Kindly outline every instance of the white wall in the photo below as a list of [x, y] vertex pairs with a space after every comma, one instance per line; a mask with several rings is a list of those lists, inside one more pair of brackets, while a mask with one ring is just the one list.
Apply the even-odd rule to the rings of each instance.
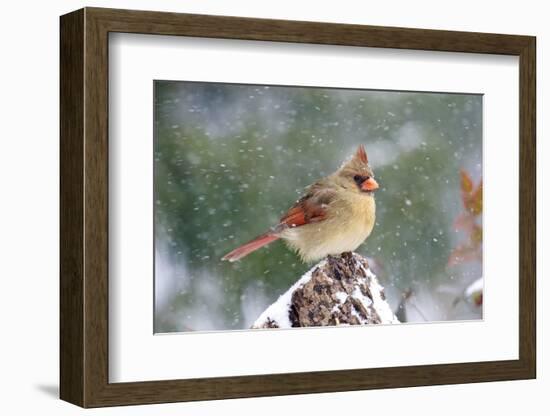
[[[539, 259], [542, 264], [542, 242], [548, 242], [549, 230], [548, 221], [542, 222], [541, 213], [549, 208], [548, 191], [542, 196], [542, 184], [550, 170], [540, 167], [550, 161], [550, 146], [542, 140], [544, 105], [550, 95], [545, 61], [550, 55], [550, 34], [544, 2], [525, 0], [520, 2], [463, 0], [459, 2], [423, 1], [363, 2], [343, 0], [326, 2], [314, 1], [281, 0], [266, 2], [235, 0], [221, 2], [212, 0], [174, 1], [68, 1], [31, 2], [21, 0], [17, 2], [4, 2], [0, 19], [2, 61], [0, 65], [0, 135], [3, 146], [0, 152], [0, 188], [3, 192], [0, 207], [0, 244], [1, 262], [0, 309], [2, 336], [0, 347], [0, 408], [3, 414], [25, 414], [33, 411], [57, 415], [76, 414], [83, 411], [56, 399], [58, 379], [58, 59], [58, 16], [82, 6], [96, 6], [323, 21], [536, 35], [538, 39], [538, 131]], [[508, 414], [527, 411], [533, 415], [549, 414], [548, 391], [550, 387], [550, 365], [542, 349], [547, 345], [549, 330], [542, 332], [542, 324], [549, 315], [542, 299], [550, 299], [548, 286], [543, 279], [544, 271], [539, 263], [538, 277], [539, 380], [298, 396], [150, 406], [87, 411], [88, 414], [208, 415], [213, 414], [294, 414], [300, 411], [324, 415], [347, 411], [375, 414], [379, 411], [415, 415], [462, 415], [504, 412]]]

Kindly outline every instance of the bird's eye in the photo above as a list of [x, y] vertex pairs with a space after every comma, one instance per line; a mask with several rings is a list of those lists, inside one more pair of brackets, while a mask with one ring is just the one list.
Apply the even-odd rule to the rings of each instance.
[[356, 183], [356, 184], [360, 186], [363, 182], [369, 178], [370, 177], [366, 176], [368, 177], [360, 175], [355, 175], [353, 178]]

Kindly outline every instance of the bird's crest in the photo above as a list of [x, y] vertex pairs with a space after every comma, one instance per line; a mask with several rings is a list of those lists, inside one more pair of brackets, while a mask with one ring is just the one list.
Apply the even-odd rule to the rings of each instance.
[[368, 158], [367, 154], [363, 145], [361, 143], [358, 148], [355, 154], [355, 158], [359, 160], [359, 161], [363, 163], [368, 164]]

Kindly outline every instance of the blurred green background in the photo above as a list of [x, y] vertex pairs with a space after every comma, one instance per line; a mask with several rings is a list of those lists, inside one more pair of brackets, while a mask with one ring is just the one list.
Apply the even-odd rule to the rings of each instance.
[[448, 256], [464, 237], [452, 225], [463, 209], [460, 197], [460, 170], [464, 168], [477, 182], [481, 178], [482, 146], [482, 96], [478, 95], [267, 86], [171, 81], [155, 81], [155, 332], [241, 329], [249, 327], [265, 308], [273, 302], [310, 267], [278, 241], [235, 263], [222, 262], [220, 258], [230, 250], [262, 233], [272, 226], [300, 195], [305, 186], [333, 171], [363, 142], [381, 188], [376, 194], [377, 222], [371, 237], [356, 251], [370, 259], [395, 311], [407, 290], [413, 293], [402, 319], [413, 322], [473, 319], [481, 318], [481, 309], [464, 302], [455, 302], [467, 285], [481, 276], [481, 262], [447, 267]]

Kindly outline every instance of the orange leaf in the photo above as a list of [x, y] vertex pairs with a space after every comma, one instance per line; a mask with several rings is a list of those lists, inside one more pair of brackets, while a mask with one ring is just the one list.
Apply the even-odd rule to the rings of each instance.
[[470, 201], [470, 195], [473, 189], [473, 183], [471, 178], [466, 171], [462, 170], [461, 171], [460, 173], [461, 177], [461, 191], [463, 204], [466, 209], [468, 209], [469, 199]]
[[472, 215], [466, 214], [460, 214], [455, 220], [453, 225], [454, 225], [455, 230], [462, 230], [466, 232], [467, 232], [472, 229], [475, 223], [474, 224], [475, 219]]
[[456, 265], [466, 261], [481, 260], [481, 247], [483, 234], [481, 225], [476, 224], [476, 217], [482, 213], [483, 190], [481, 179], [475, 190], [473, 181], [471, 177], [465, 170], [460, 170], [461, 181], [460, 185], [461, 189], [462, 199], [465, 211], [456, 218], [454, 222], [454, 226], [457, 231], [461, 230], [468, 235], [468, 240], [454, 249], [449, 257], [447, 265], [448, 267]]
[[463, 262], [473, 260], [479, 257], [478, 249], [469, 245], [461, 245], [454, 249], [449, 257], [447, 265], [448, 267], [452, 266], [457, 265]]
[[473, 188], [473, 183], [471, 178], [466, 171], [462, 170], [461, 169], [460, 175], [461, 173], [461, 189], [463, 193], [469, 194], [472, 192]]
[[482, 240], [482, 231], [483, 231], [481, 226], [477, 224], [475, 224], [472, 228], [470, 235], [470, 241], [472, 245], [476, 247], [481, 244]]
[[466, 207], [472, 214], [476, 216], [481, 214], [482, 210], [483, 195], [482, 194], [482, 182], [480, 182], [478, 186], [474, 192], [470, 196], [467, 202]]

